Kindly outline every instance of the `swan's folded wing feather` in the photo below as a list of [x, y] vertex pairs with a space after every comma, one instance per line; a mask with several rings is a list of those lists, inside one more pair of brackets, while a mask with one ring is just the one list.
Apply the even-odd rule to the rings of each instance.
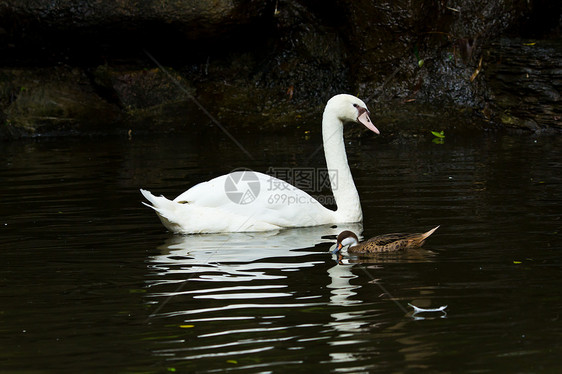
[[[195, 207], [206, 208], [216, 208], [217, 212], [222, 211], [243, 216], [252, 217], [271, 224], [283, 227], [305, 226], [329, 223], [324, 221], [333, 215], [332, 211], [326, 208], [310, 195], [282, 180], [266, 174], [250, 171], [242, 172], [238, 171], [226, 175], [220, 176], [209, 181], [197, 184], [174, 199], [175, 203], [189, 204]], [[245, 177], [242, 173], [247, 173]]]

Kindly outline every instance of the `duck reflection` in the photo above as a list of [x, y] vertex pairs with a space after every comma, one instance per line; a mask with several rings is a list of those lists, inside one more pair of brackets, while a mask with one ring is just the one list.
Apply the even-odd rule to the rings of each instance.
[[[334, 256], [339, 264], [372, 264], [395, 263], [411, 263], [428, 262], [433, 261], [433, 259], [438, 253], [434, 251], [422, 248], [412, 248], [404, 251], [390, 252], [359, 254], [353, 254], [345, 255], [339, 252]], [[335, 245], [330, 248], [335, 251]]]

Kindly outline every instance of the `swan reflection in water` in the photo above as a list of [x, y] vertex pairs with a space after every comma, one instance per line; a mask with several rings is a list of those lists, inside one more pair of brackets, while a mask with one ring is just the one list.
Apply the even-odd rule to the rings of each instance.
[[[331, 254], [326, 250], [342, 229], [351, 229], [362, 232], [362, 223], [330, 225], [262, 232], [205, 234], [182, 236], [173, 236], [158, 248], [160, 253], [149, 258], [151, 273], [146, 285], [151, 289], [150, 296], [158, 299], [152, 303], [165, 303], [163, 297], [169, 298], [179, 295], [192, 294], [193, 298], [223, 300], [244, 300], [248, 301], [259, 299], [275, 300], [280, 297], [294, 297], [297, 293], [290, 273], [305, 268], [310, 268], [331, 260]], [[331, 284], [343, 283], [348, 285], [352, 276], [351, 269], [342, 268], [343, 274], [328, 273], [336, 278]], [[188, 314], [197, 312], [193, 310], [177, 310], [171, 313]], [[296, 306], [293, 300], [285, 299], [286, 306]], [[186, 287], [189, 282], [198, 282], [196, 287]], [[277, 281], [285, 278], [290, 279], [285, 283]], [[153, 312], [153, 316], [162, 308], [160, 307]], [[318, 290], [318, 299], [322, 291]], [[237, 307], [231, 304], [230, 308]]]
[[[362, 223], [329, 225], [261, 232], [227, 233], [211, 234], [201, 234], [182, 236], [173, 236], [158, 248], [161, 254], [149, 257], [153, 269], [160, 275], [190, 275], [190, 279], [213, 281], [246, 281], [254, 279], [271, 279], [280, 278], [279, 274], [269, 274], [268, 269], [296, 270], [300, 268], [310, 267], [319, 262], [317, 258], [313, 261], [307, 261], [306, 256], [320, 252], [312, 250], [315, 246], [325, 243], [334, 243], [336, 235], [344, 228], [352, 227], [361, 233], [362, 229]], [[297, 257], [303, 257], [303, 261], [288, 260]]]

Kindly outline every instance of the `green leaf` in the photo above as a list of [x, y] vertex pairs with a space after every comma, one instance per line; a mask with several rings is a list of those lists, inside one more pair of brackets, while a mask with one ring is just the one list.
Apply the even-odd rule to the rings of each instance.
[[439, 138], [445, 138], [444, 131], [439, 132], [433, 131], [430, 132], [436, 137]]

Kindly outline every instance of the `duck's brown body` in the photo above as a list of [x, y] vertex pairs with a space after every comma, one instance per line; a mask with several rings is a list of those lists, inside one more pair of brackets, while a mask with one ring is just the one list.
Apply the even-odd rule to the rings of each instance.
[[372, 238], [348, 249], [349, 253], [364, 253], [383, 252], [398, 251], [414, 247], [421, 247], [428, 235], [424, 236], [426, 234], [420, 233], [407, 234], [405, 233], [393, 233], [377, 236]]
[[411, 248], [421, 247], [425, 241], [439, 226], [438, 226], [424, 233], [395, 233], [382, 235], [374, 237], [359, 244], [357, 237], [353, 232], [347, 231], [342, 232], [338, 237], [337, 250], [339, 250], [346, 245], [350, 245], [348, 249], [348, 253], [374, 253], [399, 251]]

